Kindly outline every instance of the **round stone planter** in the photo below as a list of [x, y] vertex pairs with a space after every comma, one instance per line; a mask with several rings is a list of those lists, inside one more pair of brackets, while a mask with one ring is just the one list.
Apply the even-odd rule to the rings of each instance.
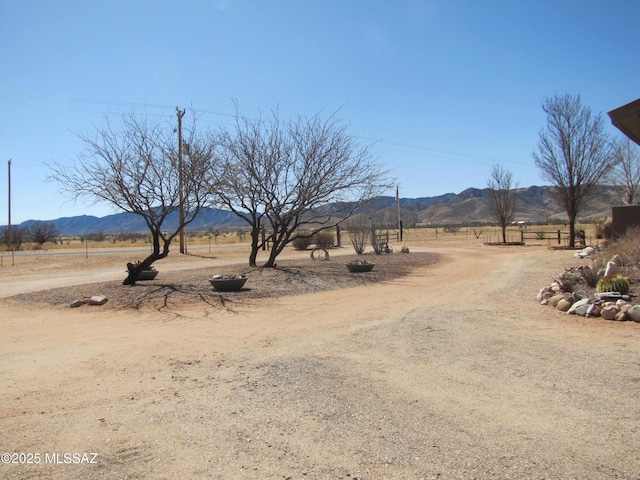
[[367, 262], [350, 262], [345, 264], [348, 269], [350, 273], [359, 273], [368, 272], [372, 270], [375, 264]]
[[217, 291], [222, 291], [227, 292], [240, 290], [245, 284], [247, 280], [247, 276], [240, 276], [226, 277], [218, 276], [210, 279], [209, 281], [213, 287]]
[[152, 280], [157, 276], [159, 272], [156, 270], [145, 270], [140, 273], [137, 280], [139, 281], [143, 281]]

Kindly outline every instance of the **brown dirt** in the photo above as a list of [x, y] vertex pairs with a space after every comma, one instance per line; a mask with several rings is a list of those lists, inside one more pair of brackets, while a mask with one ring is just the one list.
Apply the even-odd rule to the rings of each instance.
[[[27, 454], [15, 461], [32, 459], [32, 464], [0, 464], [1, 478], [293, 478], [378, 479], [382, 478], [469, 479], [473, 478], [640, 479], [640, 461], [640, 324], [567, 316], [535, 303], [535, 293], [565, 267], [578, 264], [570, 252], [534, 247], [491, 248], [472, 241], [407, 243], [412, 254], [387, 256], [387, 261], [405, 261], [419, 251], [439, 255], [438, 262], [371, 284], [292, 295], [233, 298], [232, 309], [213, 302], [176, 300], [160, 310], [152, 301], [134, 310], [116, 297], [103, 307], [70, 308], [52, 300], [58, 293], [41, 292], [47, 274], [50, 287], [84, 284], [80, 269], [35, 266], [0, 274], [3, 296], [30, 295], [1, 300], [0, 451]], [[157, 267], [171, 279], [189, 279], [180, 270], [207, 267], [207, 277], [228, 266], [232, 258], [161, 264]], [[123, 269], [94, 263], [101, 289], [123, 279]], [[294, 278], [307, 277], [303, 255], [290, 254]], [[332, 257], [332, 276], [348, 278], [342, 257]], [[96, 453], [96, 464], [73, 464], [73, 453]], [[257, 295], [259, 279], [251, 278], [252, 289]], [[381, 263], [373, 271], [385, 272]]]

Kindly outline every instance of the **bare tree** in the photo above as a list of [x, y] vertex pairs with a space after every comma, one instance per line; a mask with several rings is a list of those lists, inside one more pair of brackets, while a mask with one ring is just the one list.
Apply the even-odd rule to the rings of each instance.
[[590, 108], [583, 106], [579, 95], [573, 96], [569, 94], [559, 95], [544, 99], [542, 107], [547, 116], [547, 126], [539, 134], [537, 150], [532, 153], [536, 166], [540, 169], [542, 178], [551, 182], [554, 187], [553, 193], [558, 204], [564, 207], [567, 213], [569, 222], [569, 246], [575, 246], [575, 222], [586, 201], [614, 165], [614, 154], [611, 142], [604, 129], [603, 121], [601, 115], [593, 115]]
[[489, 209], [490, 213], [500, 227], [502, 232], [502, 242], [506, 244], [506, 228], [514, 221], [519, 202], [519, 197], [515, 189], [518, 186], [514, 183], [512, 172], [504, 168], [500, 163], [494, 162], [492, 166], [487, 184], [489, 191], [488, 195]]
[[[62, 191], [75, 198], [84, 197], [93, 203], [108, 202], [120, 210], [142, 216], [152, 236], [153, 250], [143, 261], [126, 265], [129, 273], [122, 284], [134, 285], [141, 271], [148, 269], [154, 262], [167, 256], [172, 241], [197, 215], [202, 207], [209, 201], [211, 192], [217, 183], [216, 142], [212, 135], [197, 135], [194, 119], [183, 137], [189, 145], [189, 155], [181, 161], [178, 157], [178, 144], [172, 126], [154, 123], [133, 114], [124, 114], [118, 129], [114, 128], [108, 118], [105, 127], [97, 129], [94, 135], [83, 134], [79, 135], [84, 144], [84, 150], [70, 166], [55, 162], [49, 166], [53, 173], [48, 178], [59, 183]], [[182, 221], [174, 221], [180, 210], [181, 200], [184, 214]]]
[[[323, 121], [318, 115], [283, 122], [276, 111], [268, 118], [249, 119], [237, 113], [233, 132], [223, 128], [221, 135], [226, 156], [223, 186], [219, 193], [221, 203], [247, 222], [251, 228], [251, 251], [248, 264], [255, 266], [258, 252], [267, 242], [270, 246], [269, 258], [263, 266], [274, 267], [277, 256], [301, 231], [310, 236], [322, 230], [333, 228], [372, 199], [390, 188], [392, 184], [384, 170], [375, 162], [369, 148], [360, 146], [341, 123], [332, 116]], [[262, 231], [268, 232], [262, 239]]]
[[39, 245], [43, 245], [48, 242], [53, 241], [59, 236], [59, 232], [55, 224], [48, 222], [34, 222], [29, 229], [29, 234], [33, 241], [39, 244]]
[[610, 179], [614, 185], [618, 185], [623, 187], [623, 196], [622, 200], [624, 204], [629, 205], [633, 204], [640, 182], [640, 152], [637, 145], [628, 138], [621, 139], [615, 143], [615, 167], [611, 170]]
[[6, 227], [3, 227], [0, 234], [2, 239], [2, 243], [6, 244], [8, 249], [12, 251], [15, 250], [20, 250], [23, 242], [27, 233], [24, 228], [15, 225], [10, 228]]
[[344, 222], [344, 225], [347, 230], [349, 238], [356, 253], [356, 254], [361, 255], [364, 253], [367, 242], [370, 236], [371, 230], [369, 216], [363, 213], [352, 215], [352, 216]]

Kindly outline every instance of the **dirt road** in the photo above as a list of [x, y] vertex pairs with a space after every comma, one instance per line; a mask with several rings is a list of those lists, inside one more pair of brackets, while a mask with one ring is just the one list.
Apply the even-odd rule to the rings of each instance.
[[[570, 317], [537, 304], [534, 293], [564, 267], [576, 262], [569, 252], [526, 247], [507, 249], [473, 246], [428, 248], [441, 254], [440, 262], [401, 279], [373, 286], [256, 301], [227, 310], [198, 304], [163, 314], [156, 311], [125, 311], [114, 314], [95, 309], [34, 310], [1, 304], [0, 451], [31, 454], [32, 464], [0, 464], [0, 478], [184, 478], [503, 479], [640, 479], [640, 324]], [[16, 462], [29, 460], [15, 455]]]

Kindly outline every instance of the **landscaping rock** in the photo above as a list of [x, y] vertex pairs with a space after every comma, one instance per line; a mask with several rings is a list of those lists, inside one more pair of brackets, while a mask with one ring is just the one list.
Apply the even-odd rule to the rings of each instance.
[[574, 256], [577, 258], [583, 258], [587, 257], [592, 253], [595, 251], [594, 247], [588, 246], [583, 249], [575, 253]]
[[568, 314], [577, 314], [576, 310], [581, 307], [584, 307], [583, 312], [585, 312], [580, 315], [584, 316], [586, 314], [587, 308], [590, 302], [589, 298], [582, 298], [571, 305], [569, 309], [567, 311]]
[[560, 294], [556, 294], [550, 298], [548, 304], [551, 306], [555, 308], [561, 300], [565, 300], [565, 294], [561, 293]]
[[602, 317], [606, 320], [614, 320], [615, 316], [618, 312], [619, 311], [617, 307], [611, 305], [607, 306], [606, 306], [602, 309], [600, 313]]
[[[595, 292], [594, 288], [586, 282], [585, 268], [589, 269], [588, 275], [593, 273], [593, 267], [583, 267], [569, 268], [559, 275], [553, 283], [539, 290], [536, 297], [542, 305], [549, 305], [560, 311], [573, 315], [583, 316], [589, 318], [601, 316], [605, 320], [626, 321], [632, 320], [640, 324], [640, 306], [634, 303], [634, 293], [624, 294], [617, 292]], [[619, 260], [615, 255], [607, 265], [607, 273], [618, 272]], [[600, 270], [599, 275], [603, 274], [605, 270]]]
[[[584, 304], [575, 308], [574, 313], [579, 316], [584, 316], [585, 318], [590, 309], [594, 305], [590, 304]], [[573, 305], [572, 308], [573, 310]]]
[[586, 314], [587, 317], [595, 317], [600, 316], [602, 307], [600, 305], [596, 304], [592, 304], [588, 306], [588, 308]]
[[627, 315], [624, 311], [620, 311], [614, 316], [614, 320], [619, 321], [626, 321], [627, 319]]
[[90, 297], [88, 301], [89, 305], [101, 305], [105, 304], [108, 300], [107, 296], [101, 295], [98, 295]]
[[627, 313], [630, 319], [636, 322], [640, 322], [640, 305], [633, 305], [628, 309]]
[[556, 308], [556, 309], [560, 311], [567, 312], [570, 308], [572, 304], [572, 302], [568, 300], [563, 298], [557, 303]]

